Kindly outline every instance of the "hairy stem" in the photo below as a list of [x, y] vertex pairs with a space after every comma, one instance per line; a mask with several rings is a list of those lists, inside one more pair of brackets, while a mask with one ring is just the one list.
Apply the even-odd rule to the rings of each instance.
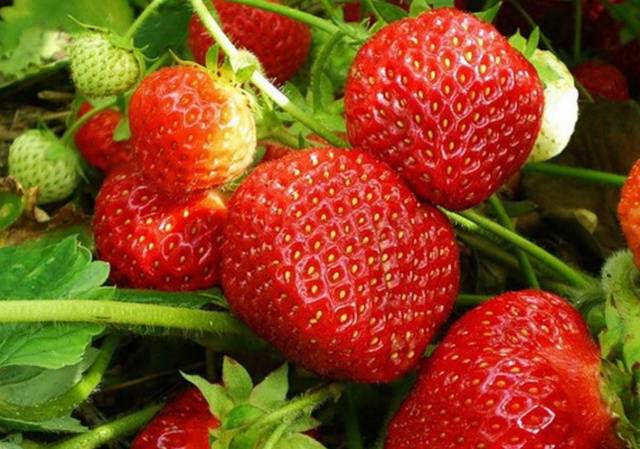
[[[521, 248], [516, 248], [516, 254], [522, 271], [529, 286], [536, 289], [541, 288], [534, 270], [530, 261], [526, 253]], [[489, 202], [492, 206], [501, 224], [511, 231], [515, 232], [515, 227], [511, 219], [507, 213], [502, 202], [496, 194], [494, 194], [489, 198]]]
[[72, 437], [62, 442], [48, 446], [48, 449], [96, 449], [104, 445], [104, 444], [135, 432], [148, 422], [162, 407], [162, 405], [151, 405], [137, 412], [133, 413], [111, 422], [97, 427], [88, 432]]
[[531, 163], [524, 166], [523, 172], [536, 172], [556, 176], [571, 178], [587, 182], [591, 182], [620, 187], [626, 182], [626, 176], [622, 175], [589, 169], [579, 168], [545, 162], [543, 163]]
[[[251, 81], [256, 87], [291, 116], [323, 138], [333, 145], [340, 147], [347, 147], [348, 143], [341, 139], [311, 116], [297, 106], [261, 73], [257, 71], [251, 75]], [[202, 0], [189, 0], [194, 10], [207, 30], [227, 56], [231, 59], [237, 58], [239, 52], [210, 13]]]
[[141, 13], [130, 27], [124, 37], [126, 39], [132, 39], [141, 27], [145, 22], [161, 5], [165, 0], [153, 0]]

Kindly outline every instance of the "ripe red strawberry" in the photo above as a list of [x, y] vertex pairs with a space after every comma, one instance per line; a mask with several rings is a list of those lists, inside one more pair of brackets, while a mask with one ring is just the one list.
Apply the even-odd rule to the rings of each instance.
[[[117, 166], [129, 161], [131, 158], [131, 149], [129, 140], [125, 141], [117, 142], [113, 140], [113, 134], [122, 117], [119, 111], [108, 109], [98, 113], [79, 129], [74, 138], [77, 148], [88, 163], [98, 168], [104, 172], [108, 172]], [[82, 116], [93, 108], [88, 102], [84, 102], [81, 106], [78, 112], [78, 116]]]
[[416, 386], [391, 423], [385, 449], [502, 448], [612, 449], [620, 446], [612, 431], [614, 422], [600, 394], [600, 366], [599, 351], [579, 313], [562, 299], [549, 293], [531, 290], [503, 294], [474, 309], [457, 322], [421, 370]]
[[422, 198], [451, 209], [462, 209], [477, 205], [498, 189], [524, 163], [532, 149], [540, 130], [544, 101], [542, 84], [533, 66], [498, 33], [493, 26], [477, 19], [473, 15], [449, 8], [427, 12], [416, 18], [395, 22], [384, 28], [365, 44], [358, 54], [351, 68], [345, 94], [345, 108], [349, 140], [354, 147], [361, 148], [389, 163]]
[[209, 440], [210, 430], [218, 427], [219, 423], [210, 411], [209, 406], [203, 396], [197, 388], [191, 388], [178, 395], [173, 401], [169, 402], [141, 432], [132, 443], [131, 449], [211, 449]]
[[[271, 141], [263, 141], [262, 143], [265, 147], [265, 153], [262, 159], [262, 162], [266, 162], [281, 158], [297, 150], [280, 143]], [[310, 134], [307, 138], [308, 141], [313, 144], [317, 143], [319, 145], [311, 145], [312, 148], [326, 146], [330, 144], [321, 137], [315, 134]], [[342, 133], [337, 134], [342, 138], [346, 138], [346, 134]]]
[[627, 80], [623, 73], [613, 65], [596, 61], [587, 61], [573, 68], [572, 72], [575, 78], [589, 91], [592, 96], [617, 101], [625, 101], [630, 99], [629, 89]]
[[187, 194], [178, 199], [167, 198], [153, 188], [141, 175], [125, 165], [113, 170], [106, 179], [97, 198], [93, 228], [98, 256], [111, 264], [111, 278], [116, 284], [140, 288], [153, 288], [163, 290], [191, 290], [207, 288], [217, 284], [221, 239], [227, 211], [223, 198], [215, 191], [203, 191]]
[[145, 78], [132, 97], [129, 113], [134, 153], [145, 176], [165, 193], [178, 193], [209, 188], [220, 185], [239, 177], [253, 160], [256, 142], [254, 117], [246, 95], [238, 88], [215, 81], [204, 69], [188, 66], [180, 66], [162, 69]]
[[[221, 21], [222, 27], [236, 45], [250, 51], [256, 55], [265, 71], [267, 76], [274, 79], [277, 83], [282, 84], [289, 80], [305, 62], [309, 52], [311, 41], [311, 32], [307, 26], [288, 17], [243, 5], [233, 3], [222, 0], [214, 0], [213, 2]], [[194, 14], [189, 25], [188, 44], [197, 62], [204, 64], [208, 49], [213, 44], [213, 40], [204, 27], [198, 17]], [[269, 0], [279, 4], [280, 0]]]
[[366, 382], [384, 382], [397, 378], [416, 366], [426, 346], [451, 309], [459, 284], [458, 249], [449, 223], [434, 207], [420, 205], [400, 180], [386, 165], [359, 151], [325, 148], [301, 151], [259, 166], [236, 191], [229, 204], [229, 217], [223, 246], [222, 281], [230, 306], [251, 328], [281, 351], [286, 357], [323, 376]]
[[621, 193], [621, 198], [618, 207], [618, 215], [629, 249], [632, 251], [636, 265], [640, 268], [640, 160], [632, 167]]

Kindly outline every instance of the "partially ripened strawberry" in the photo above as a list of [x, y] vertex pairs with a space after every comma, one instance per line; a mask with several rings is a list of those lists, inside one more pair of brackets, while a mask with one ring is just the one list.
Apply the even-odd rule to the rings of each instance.
[[256, 134], [254, 118], [247, 96], [238, 88], [213, 79], [205, 69], [189, 66], [179, 66], [162, 69], [145, 78], [132, 97], [129, 110], [134, 156], [139, 162], [143, 174], [162, 191], [170, 194], [209, 188], [223, 184], [240, 176], [253, 160], [256, 146]]
[[[256, 55], [265, 71], [267, 76], [275, 79], [277, 83], [282, 84], [291, 78], [305, 62], [309, 51], [311, 40], [311, 32], [307, 26], [290, 18], [255, 8], [222, 0], [213, 0], [214, 5], [218, 13], [222, 27], [236, 45], [250, 51]], [[198, 17], [194, 15], [191, 20], [189, 27], [188, 44], [197, 62], [204, 64], [208, 48], [213, 44], [213, 40], [204, 27]], [[278, 4], [280, 0], [269, 0]]]
[[75, 37], [68, 50], [72, 78], [79, 92], [88, 97], [96, 98], [122, 94], [134, 86], [141, 74], [140, 57], [136, 55], [135, 50], [118, 46], [114, 42], [112, 37], [102, 32], [86, 32]]
[[[77, 148], [88, 163], [98, 168], [104, 172], [108, 172], [117, 166], [129, 161], [132, 155], [129, 141], [115, 141], [113, 137], [115, 131], [122, 117], [119, 111], [111, 109], [107, 109], [98, 113], [79, 129], [74, 138]], [[84, 102], [79, 109], [78, 116], [82, 116], [93, 108], [88, 102]]]
[[621, 193], [621, 198], [618, 207], [618, 217], [629, 248], [634, 255], [634, 259], [637, 266], [640, 267], [640, 161], [637, 161], [631, 170], [626, 181]]
[[113, 170], [106, 179], [97, 198], [93, 229], [99, 258], [110, 263], [112, 280], [117, 284], [139, 288], [151, 288], [163, 290], [193, 290], [211, 287], [218, 282], [218, 264], [221, 256], [220, 247], [223, 230], [227, 215], [227, 208], [221, 195], [215, 191], [201, 191], [175, 198], [166, 197], [159, 192], [130, 166], [126, 165]]
[[259, 166], [241, 185], [230, 201], [221, 268], [223, 286], [232, 310], [255, 331], [281, 351], [288, 358], [321, 375], [364, 382], [383, 382], [397, 378], [416, 366], [433, 335], [448, 315], [458, 290], [459, 278], [458, 252], [452, 229], [444, 216], [430, 205], [422, 206], [394, 173], [384, 164], [361, 151], [324, 148], [301, 151]]
[[601, 395], [600, 354], [580, 314], [561, 298], [546, 292], [530, 290], [503, 294], [474, 309], [456, 323], [420, 371], [417, 384], [391, 423], [385, 449], [480, 449], [507, 448], [610, 449], [622, 447], [614, 434], [614, 421]]
[[445, 8], [426, 12], [418, 17], [395, 22], [385, 27], [363, 46], [352, 65], [345, 92], [345, 108], [349, 140], [353, 146], [365, 150], [390, 164], [409, 184], [418, 195], [434, 204], [453, 209], [462, 209], [478, 204], [499, 188], [524, 163], [532, 149], [540, 130], [544, 101], [542, 85], [534, 67], [499, 34], [493, 26], [457, 9]]
[[589, 92], [592, 96], [615, 101], [625, 101], [630, 99], [629, 88], [627, 80], [623, 73], [616, 67], [607, 63], [596, 61], [586, 61], [573, 68], [572, 72], [575, 77]]
[[219, 424], [218, 420], [212, 415], [207, 402], [200, 391], [196, 388], [191, 388], [181, 393], [166, 405], [144, 429], [140, 432], [131, 445], [131, 449], [210, 449], [210, 430], [217, 428]]
[[25, 189], [32, 188], [38, 188], [37, 199], [38, 204], [44, 204], [63, 200], [72, 194], [80, 181], [80, 172], [79, 157], [75, 151], [65, 145], [50, 131], [33, 129], [26, 131], [15, 139], [9, 148], [8, 163], [9, 175], [16, 179]]

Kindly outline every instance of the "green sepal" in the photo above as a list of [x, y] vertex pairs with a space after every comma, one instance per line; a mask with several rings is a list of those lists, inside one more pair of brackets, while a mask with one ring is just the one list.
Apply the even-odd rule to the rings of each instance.
[[184, 378], [199, 389], [207, 401], [213, 415], [220, 419], [224, 418], [234, 406], [233, 401], [222, 386], [217, 384], [212, 384], [208, 382], [200, 376], [190, 375], [183, 373], [181, 373]]
[[286, 436], [279, 440], [275, 445], [275, 449], [326, 449], [321, 443], [305, 434], [299, 433], [293, 433]]
[[258, 418], [262, 417], [265, 413], [264, 411], [250, 404], [246, 403], [234, 407], [225, 417], [222, 423], [221, 428], [225, 430], [230, 430], [249, 425], [255, 422]]
[[498, 1], [497, 3], [485, 10], [474, 13], [475, 16], [479, 19], [486, 22], [491, 23], [493, 22], [495, 18], [498, 14], [501, 8], [503, 3], [502, 1]]
[[117, 107], [121, 114], [121, 118], [113, 133], [112, 139], [116, 142], [120, 142], [129, 140], [131, 138], [131, 134], [128, 110], [129, 105], [132, 94], [131, 92], [117, 96], [116, 103]]
[[252, 391], [249, 398], [249, 402], [255, 406], [267, 410], [277, 406], [286, 400], [286, 396], [289, 388], [288, 379], [288, 365], [286, 363], [278, 369], [270, 374], [260, 383]]
[[253, 383], [251, 377], [244, 367], [234, 360], [229, 357], [225, 357], [223, 363], [223, 382], [228, 395], [236, 403], [242, 403], [248, 400], [253, 388]]

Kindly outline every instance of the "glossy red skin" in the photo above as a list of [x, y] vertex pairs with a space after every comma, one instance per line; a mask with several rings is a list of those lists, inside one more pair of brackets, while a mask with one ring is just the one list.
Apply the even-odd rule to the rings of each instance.
[[542, 85], [533, 66], [498, 33], [493, 26], [457, 9], [438, 9], [415, 18], [396, 22], [384, 28], [365, 44], [358, 54], [351, 68], [345, 92], [345, 109], [349, 140], [354, 147], [361, 148], [390, 164], [420, 197], [434, 204], [457, 210], [480, 204], [522, 166], [532, 149], [540, 129], [544, 101]]
[[530, 290], [503, 294], [474, 309], [457, 322], [422, 368], [416, 385], [391, 423], [385, 449], [457, 449], [498, 448], [612, 449], [620, 447], [613, 431], [614, 423], [600, 395], [599, 352], [580, 314], [561, 298], [546, 292]]
[[301, 151], [259, 166], [244, 182], [230, 200], [221, 271], [224, 290], [232, 310], [254, 330], [291, 360], [323, 376], [370, 383], [390, 381], [415, 368], [427, 344], [449, 313], [459, 288], [458, 250], [452, 230], [445, 217], [432, 206], [421, 206], [400, 180], [386, 165], [359, 151], [325, 148]]
[[145, 428], [140, 432], [131, 445], [131, 449], [210, 449], [210, 431], [218, 427], [220, 422], [211, 414], [208, 404], [198, 389], [192, 388], [183, 392], [165, 406]]
[[618, 217], [629, 248], [633, 253], [636, 266], [640, 267], [640, 160], [634, 164], [629, 174], [621, 193], [621, 199], [618, 206]]
[[592, 96], [606, 99], [614, 101], [625, 101], [630, 99], [629, 88], [627, 80], [623, 73], [613, 65], [596, 61], [587, 61], [573, 68], [572, 72], [575, 78], [589, 91]]
[[93, 229], [99, 258], [111, 263], [111, 278], [117, 285], [162, 290], [194, 290], [208, 288], [217, 284], [222, 234], [227, 215], [227, 210], [218, 193], [211, 191], [202, 191], [176, 199], [166, 197], [153, 188], [140, 174], [132, 170], [132, 166], [121, 166], [111, 172], [105, 181], [96, 200]]
[[221, 135], [224, 127], [238, 126], [232, 118], [224, 118], [228, 94], [218, 88], [211, 77], [204, 69], [188, 66], [178, 66], [161, 69], [145, 78], [135, 92], [130, 103], [129, 114], [134, 155], [147, 179], [166, 194], [181, 195], [186, 192], [211, 188], [227, 181], [213, 168], [225, 166], [219, 155]]
[[[98, 113], [79, 129], [74, 138], [77, 148], [90, 165], [94, 166], [106, 173], [118, 166], [131, 160], [132, 154], [129, 140], [119, 142], [113, 141], [113, 135], [122, 117], [119, 111], [108, 109]], [[79, 118], [93, 108], [88, 102], [84, 102], [79, 109], [78, 114]]]
[[[283, 84], [293, 76], [306, 61], [311, 43], [311, 32], [307, 26], [290, 18], [263, 10], [220, 0], [214, 0], [214, 4], [218, 12], [223, 29], [237, 46], [248, 50], [257, 56], [268, 77], [272, 78], [279, 84]], [[197, 16], [193, 15], [189, 25], [188, 43], [196, 61], [201, 64], [205, 64], [206, 54], [213, 41]], [[281, 3], [276, 0], [269, 0], [275, 3]]]

